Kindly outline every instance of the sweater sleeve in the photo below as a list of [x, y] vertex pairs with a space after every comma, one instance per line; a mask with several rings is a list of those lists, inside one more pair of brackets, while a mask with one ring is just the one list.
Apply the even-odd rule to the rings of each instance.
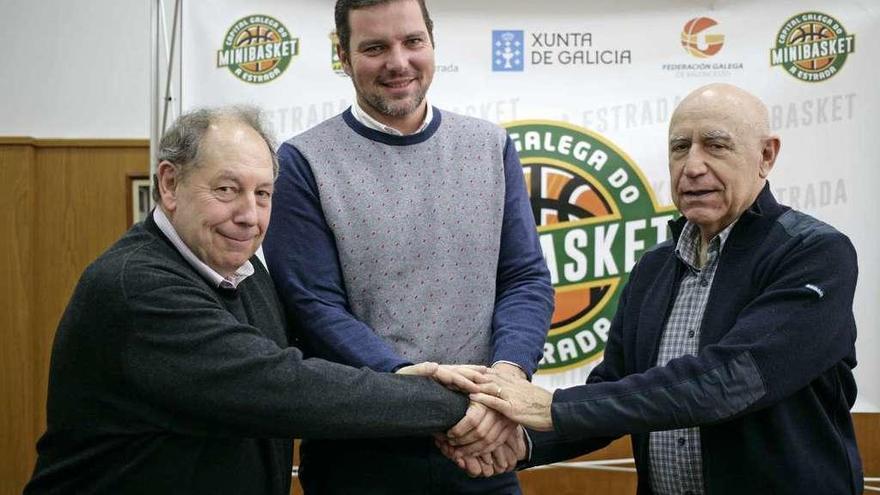
[[535, 223], [524, 182], [522, 168], [514, 146], [508, 136], [504, 152], [505, 197], [497, 274], [496, 297], [493, 318], [492, 348], [493, 352], [492, 361], [509, 361], [517, 364], [530, 376], [534, 373], [541, 357], [554, 305], [554, 293], [546, 264], [539, 244]]
[[447, 390], [427, 378], [395, 375], [353, 368], [315, 358], [307, 359], [294, 347], [280, 347], [255, 327], [237, 321], [209, 290], [179, 276], [161, 265], [133, 277], [138, 290], [126, 289], [124, 314], [128, 327], [121, 353], [122, 373], [133, 394], [168, 418], [161, 428], [192, 435], [219, 435], [257, 437], [351, 438], [420, 435], [446, 430], [460, 419], [468, 405], [465, 397]]
[[303, 155], [292, 145], [285, 143], [278, 151], [280, 169], [273, 195], [273, 212], [263, 247], [269, 271], [275, 282], [289, 321], [297, 328], [308, 350], [323, 358], [357, 367], [365, 366], [378, 371], [393, 371], [410, 363], [399, 355], [368, 326], [351, 314], [334, 237], [324, 217], [317, 186], [309, 164]]
[[552, 408], [554, 427], [559, 434], [571, 437], [614, 435], [680, 428], [721, 422], [776, 404], [806, 386], [824, 372], [841, 363], [854, 367], [855, 326], [852, 305], [857, 273], [856, 254], [849, 240], [839, 233], [819, 233], [799, 242], [755, 283], [761, 287], [757, 295], [739, 314], [732, 328], [716, 343], [703, 347], [696, 356], [684, 356], [671, 360], [666, 366], [656, 367], [618, 379], [611, 372], [610, 381], [590, 380], [587, 385], [555, 391]]

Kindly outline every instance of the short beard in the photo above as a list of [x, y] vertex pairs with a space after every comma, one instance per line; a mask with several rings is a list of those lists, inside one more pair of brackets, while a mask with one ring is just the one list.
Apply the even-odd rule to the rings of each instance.
[[414, 95], [410, 100], [413, 103], [404, 105], [391, 105], [388, 100], [380, 96], [367, 94], [363, 95], [364, 101], [373, 108], [382, 114], [391, 117], [404, 117], [409, 115], [416, 111], [424, 100], [426, 91], [422, 90]]

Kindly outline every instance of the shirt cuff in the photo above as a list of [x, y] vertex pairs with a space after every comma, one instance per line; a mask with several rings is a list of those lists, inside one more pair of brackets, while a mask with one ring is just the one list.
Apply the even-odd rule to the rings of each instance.
[[390, 371], [392, 373], [397, 373], [400, 369], [404, 367], [413, 365], [415, 363], [407, 362], [403, 362], [393, 367]]
[[493, 361], [492, 366], [494, 366], [501, 363], [509, 364], [515, 366], [520, 369], [522, 369], [522, 366], [521, 366], [517, 363], [511, 361], [505, 360], [498, 360], [494, 362]]
[[522, 371], [526, 378], [526, 379], [530, 381], [531, 379], [528, 372], [525, 370], [523, 368], [520, 364], [510, 361], [506, 360], [498, 360], [492, 363], [492, 367], [494, 367], [498, 364], [502, 363], [514, 366]]

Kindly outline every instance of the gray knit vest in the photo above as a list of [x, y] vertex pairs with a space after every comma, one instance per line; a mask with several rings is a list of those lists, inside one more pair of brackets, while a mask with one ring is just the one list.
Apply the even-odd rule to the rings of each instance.
[[340, 115], [290, 140], [309, 162], [317, 184], [324, 216], [334, 236], [351, 312], [375, 331], [403, 357], [415, 363], [428, 360], [444, 363], [487, 363], [490, 357], [496, 278], [505, 193], [503, 156], [506, 134], [501, 128], [484, 121], [443, 111], [439, 128], [429, 139], [417, 144], [394, 146], [368, 139], [353, 131]]

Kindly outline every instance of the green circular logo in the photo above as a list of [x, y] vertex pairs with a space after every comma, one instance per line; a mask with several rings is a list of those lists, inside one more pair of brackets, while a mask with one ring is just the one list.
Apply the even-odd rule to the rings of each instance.
[[540, 368], [541, 373], [558, 372], [584, 365], [602, 356], [620, 293], [636, 261], [644, 252], [667, 238], [667, 223], [677, 215], [673, 207], [659, 207], [649, 183], [630, 157], [601, 135], [564, 122], [529, 120], [504, 124], [520, 156], [534, 217], [538, 228], [540, 242], [555, 291], [556, 305]]
[[777, 34], [774, 47], [770, 52], [771, 66], [781, 66], [792, 76], [807, 82], [819, 82], [829, 79], [841, 70], [849, 54], [855, 51], [855, 35], [847, 33], [839, 21], [829, 15], [818, 12], [808, 12], [795, 15], [786, 21]]
[[270, 82], [280, 76], [289, 66], [293, 57], [299, 55], [299, 38], [293, 38], [287, 28], [275, 18], [264, 15], [250, 15], [237, 20], [229, 29], [223, 39], [223, 48], [217, 52], [217, 68], [227, 67], [231, 73], [244, 82], [259, 84]]

